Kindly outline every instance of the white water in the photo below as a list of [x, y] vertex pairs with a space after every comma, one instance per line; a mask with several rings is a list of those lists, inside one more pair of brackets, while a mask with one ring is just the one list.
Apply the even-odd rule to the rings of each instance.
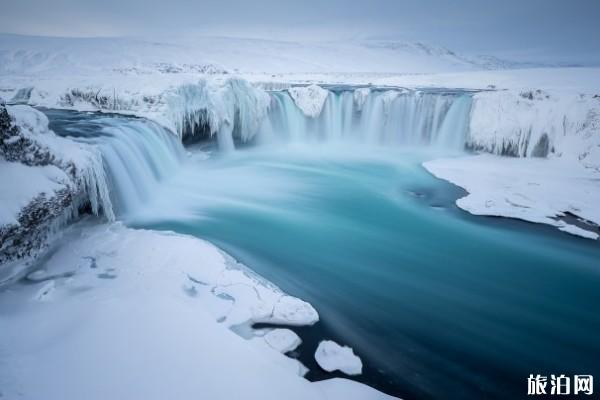
[[107, 117], [103, 115], [54, 110], [47, 110], [47, 114], [51, 120], [51, 127], [57, 134], [70, 137], [77, 141], [97, 147], [101, 155], [103, 167], [107, 174], [110, 188], [110, 207], [118, 218], [136, 213], [149, 201], [160, 184], [177, 171], [185, 158], [184, 149], [176, 136], [156, 123], [141, 119], [116, 116]]
[[287, 92], [275, 92], [271, 94], [272, 98], [268, 118], [260, 132], [258, 139], [262, 141], [331, 142], [339, 141], [389, 145], [432, 146], [452, 150], [462, 150], [466, 141], [471, 104], [471, 96], [466, 94], [449, 94], [388, 90], [369, 92], [362, 104], [353, 91], [330, 92], [320, 114], [315, 118], [306, 116], [296, 105]]

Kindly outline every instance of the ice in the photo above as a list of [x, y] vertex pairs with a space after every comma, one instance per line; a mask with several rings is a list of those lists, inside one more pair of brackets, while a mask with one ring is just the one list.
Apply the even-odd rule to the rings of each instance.
[[284, 353], [295, 350], [302, 342], [298, 335], [289, 329], [279, 328], [268, 331], [264, 336], [264, 339], [267, 344], [279, 352]]
[[370, 88], [359, 88], [353, 91], [354, 108], [358, 111], [362, 111], [363, 106], [371, 93], [371, 92]]
[[308, 117], [315, 118], [319, 116], [330, 92], [315, 84], [304, 87], [300, 86], [292, 87], [287, 90], [298, 108]]
[[591, 153], [600, 146], [600, 98], [588, 95], [570, 94], [558, 94], [537, 89], [520, 91], [487, 92], [475, 94], [471, 118], [468, 145], [473, 148], [496, 154], [524, 157], [561, 157], [577, 160], [588, 167], [600, 169], [600, 158]]
[[315, 358], [320, 367], [326, 371], [331, 372], [335, 370], [339, 370], [348, 375], [360, 375], [362, 372], [362, 362], [359, 357], [356, 356], [351, 348], [346, 346], [341, 346], [333, 341], [329, 340], [325, 340], [320, 342], [315, 353]]
[[[19, 137], [33, 142], [40, 150], [39, 152], [47, 154], [48, 161], [30, 159], [31, 163], [35, 164], [39, 162], [50, 162], [56, 167], [70, 174], [69, 179], [63, 179], [62, 183], [69, 183], [79, 188], [82, 193], [83, 201], [89, 201], [94, 214], [98, 215], [103, 214], [108, 220], [114, 220], [113, 206], [110, 199], [109, 190], [101, 155], [96, 149], [59, 137], [48, 128], [48, 118], [42, 113], [26, 105], [8, 106], [7, 110], [19, 130]], [[5, 175], [5, 179], [16, 179], [16, 175]], [[33, 157], [33, 149], [29, 149], [28, 157]], [[44, 189], [42, 185], [40, 192]]]

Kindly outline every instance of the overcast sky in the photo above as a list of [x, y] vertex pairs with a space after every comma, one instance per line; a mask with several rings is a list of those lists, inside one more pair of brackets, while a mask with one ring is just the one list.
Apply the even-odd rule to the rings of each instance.
[[270, 38], [292, 40], [327, 40], [376, 37], [394, 39], [420, 40], [445, 46], [458, 51], [502, 56], [509, 58], [581, 63], [587, 61], [600, 62], [600, 0], [401, 0], [365, 0], [361, 1], [323, 0], [286, 1], [280, 0], [57, 0], [0, 0], [0, 30], [10, 33], [63, 36], [113, 36], [162, 37], [190, 36], [200, 34]]

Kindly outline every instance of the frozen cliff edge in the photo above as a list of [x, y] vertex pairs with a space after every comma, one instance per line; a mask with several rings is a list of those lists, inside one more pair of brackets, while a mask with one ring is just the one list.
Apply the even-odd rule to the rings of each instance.
[[467, 147], [492, 154], [450, 159], [440, 159], [424, 163], [424, 167], [438, 178], [447, 180], [467, 190], [469, 194], [456, 202], [459, 207], [475, 215], [502, 216], [551, 225], [565, 232], [590, 239], [598, 239], [600, 234], [600, 184], [600, 99], [598, 95], [583, 95], [570, 93], [552, 94], [539, 90], [526, 91], [481, 92], [474, 96]]
[[0, 214], [0, 265], [24, 258], [34, 259], [47, 244], [50, 237], [86, 208], [96, 215], [103, 214], [109, 221], [114, 219], [106, 178], [100, 154], [95, 150], [57, 136], [48, 129], [48, 120], [44, 114], [28, 106], [8, 106], [0, 105], [0, 185], [2, 189], [0, 196], [2, 207]]
[[471, 112], [469, 135], [467, 142], [469, 148], [494, 154], [516, 157], [536, 157], [561, 158], [579, 163], [584, 167], [600, 171], [600, 95], [546, 92], [538, 89], [521, 91], [516, 90], [484, 92], [475, 94]]
[[[103, 83], [90, 83], [89, 79], [77, 83], [77, 78], [70, 80], [39, 81], [33, 86], [14, 85], [9, 93], [11, 97], [11, 102], [51, 108], [72, 109], [82, 111], [98, 111], [134, 115], [152, 120], [175, 133], [181, 139], [195, 136], [208, 137], [216, 136], [222, 149], [227, 150], [232, 149], [234, 140], [249, 141], [257, 134], [266, 118], [271, 99], [267, 92], [240, 78], [232, 77], [203, 77], [184, 75], [171, 79], [152, 79], [144, 76], [114, 81], [115, 77], [110, 77]], [[100, 80], [90, 82], [104, 82]]]
[[[251, 331], [248, 337], [236, 335], [234, 327], [248, 322], [259, 321], [281, 324], [305, 325], [314, 323], [318, 318], [316, 311], [307, 303], [286, 294], [270, 283], [259, 277], [209, 243], [193, 237], [171, 233], [129, 229], [118, 223], [98, 224], [94, 221], [83, 221], [65, 230], [63, 241], [40, 268], [28, 275], [27, 282], [13, 284], [10, 290], [0, 292], [0, 345], [5, 367], [0, 370], [3, 396], [27, 399], [51, 398], [82, 399], [127, 398], [161, 399], [165, 397], [182, 398], [204, 397], [214, 399], [252, 398], [273, 399], [344, 399], [350, 391], [355, 399], [392, 399], [386, 395], [359, 383], [343, 379], [336, 379], [312, 383], [302, 377], [306, 369], [296, 360], [287, 357], [273, 347], [256, 331]], [[40, 335], [38, 327], [44, 325], [44, 335]], [[32, 348], [36, 349], [34, 359], [30, 356]]]

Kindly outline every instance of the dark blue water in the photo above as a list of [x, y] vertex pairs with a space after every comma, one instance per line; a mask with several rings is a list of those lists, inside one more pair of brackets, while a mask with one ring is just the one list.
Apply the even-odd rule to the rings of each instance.
[[297, 329], [306, 341], [296, 355], [312, 369], [309, 379], [329, 378], [311, 360], [317, 341], [327, 337], [353, 347], [366, 366], [362, 380], [386, 392], [408, 399], [509, 399], [526, 397], [528, 374], [600, 374], [600, 247], [597, 242], [572, 237], [548, 227], [468, 216], [453, 205], [463, 191], [430, 175], [420, 166], [422, 161], [438, 155], [411, 149], [332, 145], [249, 149], [206, 159], [197, 153], [148, 200], [142, 212], [124, 216], [132, 226], [174, 230], [210, 240], [288, 292], [314, 304], [322, 319], [315, 327]]

